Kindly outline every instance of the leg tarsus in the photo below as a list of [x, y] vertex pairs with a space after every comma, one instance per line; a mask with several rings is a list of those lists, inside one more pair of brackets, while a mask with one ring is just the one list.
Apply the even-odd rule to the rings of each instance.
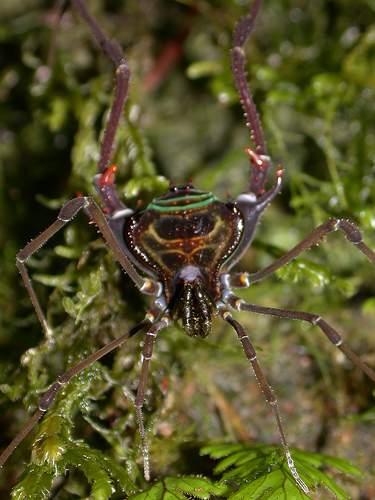
[[146, 431], [144, 423], [143, 408], [143, 401], [140, 405], [136, 403], [135, 410], [136, 408], [136, 417], [139, 434], [141, 438], [141, 445], [143, 465], [143, 471], [144, 477], [146, 481], [150, 481], [151, 477], [150, 454], [149, 445]]
[[121, 48], [119, 44], [115, 41], [108, 38], [94, 18], [87, 9], [86, 4], [83, 0], [71, 0], [71, 2], [80, 15], [90, 28], [95, 39], [99, 46], [103, 51], [111, 60], [115, 66], [119, 66], [125, 59]]
[[152, 359], [153, 347], [159, 332], [169, 324], [169, 318], [164, 317], [156, 323], [147, 331], [142, 352], [142, 365], [135, 403], [137, 423], [141, 439], [141, 445], [144, 470], [144, 476], [147, 482], [149, 481], [151, 476], [150, 459], [149, 446], [147, 438], [147, 435], [144, 424], [143, 409], [146, 387], [148, 378], [149, 367], [151, 359]]

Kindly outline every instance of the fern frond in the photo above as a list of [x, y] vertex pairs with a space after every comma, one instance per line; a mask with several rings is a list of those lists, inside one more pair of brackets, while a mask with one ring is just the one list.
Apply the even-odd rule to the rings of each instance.
[[216, 484], [204, 477], [190, 476], [182, 476], [180, 477], [168, 477], [154, 484], [147, 490], [139, 494], [130, 497], [130, 500], [162, 500], [166, 499], [171, 500], [185, 500], [188, 498], [192, 498], [202, 500], [208, 500], [214, 495], [215, 497], [222, 496], [226, 493], [227, 488], [224, 484], [216, 483]]
[[[231, 491], [227, 498], [231, 500], [251, 499], [255, 500], [276, 499], [281, 500], [310, 498], [299, 489], [286, 463], [285, 457], [282, 449], [277, 446], [226, 444], [215, 444], [204, 447], [201, 451], [201, 455], [206, 455], [220, 461], [214, 470], [215, 474], [220, 476], [220, 484], [225, 483], [230, 487]], [[292, 454], [295, 465], [304, 482], [313, 490], [321, 486], [325, 487], [339, 500], [345, 500], [349, 498], [348, 494], [324, 471], [326, 467], [359, 479], [362, 475], [360, 470], [345, 460], [317, 453], [307, 452], [294, 449]]]

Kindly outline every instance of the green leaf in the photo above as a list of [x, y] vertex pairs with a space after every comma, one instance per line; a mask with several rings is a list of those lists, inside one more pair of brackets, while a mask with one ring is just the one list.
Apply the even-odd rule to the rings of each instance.
[[256, 456], [256, 452], [254, 452], [254, 454], [249, 453], [248, 450], [243, 451], [242, 449], [240, 452], [234, 453], [226, 458], [220, 461], [220, 462], [215, 468], [215, 473], [218, 474], [226, 470], [235, 464], [242, 464], [244, 459], [246, 463], [250, 461], [252, 458]]
[[243, 451], [244, 448], [242, 444], [215, 444], [213, 445], [208, 445], [204, 447], [200, 450], [200, 455], [209, 455], [212, 459], [217, 459], [228, 456], [232, 453], [234, 453], [237, 451]]
[[278, 495], [274, 498], [280, 498], [279, 493], [282, 489], [284, 481], [284, 477], [281, 470], [276, 470], [267, 475], [262, 476], [254, 481], [249, 485], [240, 488], [238, 492], [230, 496], [231, 500], [239, 500], [245, 498], [260, 499], [260, 498], [264, 499], [269, 498], [274, 494]]
[[214, 495], [219, 496], [223, 495], [227, 490], [226, 485], [212, 482], [208, 479], [203, 477], [187, 476], [183, 476], [179, 477], [168, 477], [151, 486], [148, 490], [130, 497], [133, 500], [186, 500], [186, 498], [195, 498], [204, 500], [209, 499]]
[[104, 268], [101, 266], [89, 274], [80, 278], [79, 281], [80, 289], [73, 300], [69, 297], [64, 297], [62, 302], [65, 310], [70, 316], [74, 318], [77, 324], [81, 320], [83, 312], [87, 309], [99, 294], [102, 288], [102, 282], [104, 278]]
[[190, 79], [198, 79], [204, 77], [216, 75], [222, 72], [223, 67], [224, 66], [217, 61], [213, 60], [209, 61], [210, 60], [199, 61], [192, 64], [188, 67], [186, 71], [187, 75]]
[[50, 498], [50, 495], [52, 483], [55, 477], [55, 473], [47, 466], [39, 467], [41, 466], [33, 466], [28, 468], [28, 473], [23, 480], [19, 482], [17, 486], [12, 491], [12, 500], [42, 500]]
[[47, 118], [48, 125], [51, 130], [55, 132], [62, 128], [63, 125], [66, 120], [68, 112], [68, 108], [66, 100], [59, 97], [56, 97], [51, 100], [50, 107], [51, 109], [50, 114]]
[[362, 86], [370, 87], [374, 89], [375, 87], [375, 80], [374, 71], [370, 70], [370, 66], [374, 70], [374, 63], [375, 31], [375, 26], [370, 26], [366, 33], [362, 36], [360, 41], [353, 50], [347, 57], [344, 63], [344, 71], [350, 79]]
[[83, 445], [81, 446], [77, 445], [75, 446], [70, 446], [64, 457], [64, 463], [68, 466], [75, 466], [82, 471], [91, 485], [91, 491], [90, 498], [97, 500], [105, 500], [109, 499], [114, 491], [114, 488], [112, 482], [112, 478], [104, 466], [104, 455]]
[[56, 288], [60, 288], [66, 292], [72, 291], [72, 287], [70, 285], [71, 278], [67, 272], [65, 275], [55, 275], [55, 276], [43, 274], [35, 273], [37, 274], [33, 274], [33, 279], [38, 282], [48, 287]]
[[277, 271], [277, 276], [286, 281], [297, 283], [303, 280], [309, 281], [313, 286], [322, 288], [328, 285], [332, 280], [331, 274], [326, 268], [306, 259], [299, 259], [291, 262]]
[[[309, 498], [297, 484], [287, 464], [283, 450], [276, 446], [216, 444], [204, 447], [200, 453], [204, 455], [208, 455], [212, 458], [220, 460], [215, 469], [215, 474], [221, 476], [219, 484], [226, 483], [230, 491], [228, 498], [235, 500], [249, 498], [253, 500], [262, 499], [304, 499]], [[307, 452], [293, 449], [291, 453], [294, 461], [294, 465], [303, 481], [310, 490], [323, 486], [330, 490], [340, 500], [348, 499], [347, 493], [322, 469], [327, 467], [358, 479], [362, 474], [360, 470], [345, 460], [316, 453]]]
[[169, 182], [165, 177], [161, 176], [140, 176], [132, 179], [128, 181], [124, 189], [124, 194], [125, 198], [129, 199], [133, 199], [138, 197], [142, 193], [149, 193], [155, 196], [162, 194], [168, 188]]
[[357, 422], [366, 422], [375, 423], [375, 407], [373, 407], [359, 415], [351, 415], [347, 417], [349, 420]]
[[362, 308], [363, 313], [368, 315], [375, 316], [375, 297], [374, 299], [373, 297], [368, 299], [363, 303]]
[[352, 475], [358, 477], [362, 477], [363, 475], [360, 469], [355, 466], [346, 460], [338, 458], [323, 454], [302, 452], [298, 450], [294, 450], [294, 455], [296, 458], [300, 458], [300, 460], [307, 461], [316, 467], [323, 466], [330, 466], [345, 474]]
[[113, 489], [113, 482], [118, 482], [123, 492], [128, 493], [133, 493], [136, 489], [134, 484], [130, 478], [126, 468], [120, 465], [114, 460], [107, 456], [102, 452], [91, 448], [87, 445], [83, 443], [74, 443], [69, 449], [64, 456], [65, 465], [74, 465], [83, 471], [87, 478], [93, 485], [91, 495], [94, 496], [94, 491], [97, 496], [93, 498], [108, 498], [105, 495], [109, 498]]

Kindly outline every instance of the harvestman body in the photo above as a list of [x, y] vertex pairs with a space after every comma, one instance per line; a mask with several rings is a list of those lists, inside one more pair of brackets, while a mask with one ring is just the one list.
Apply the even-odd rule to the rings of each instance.
[[233, 77], [254, 146], [247, 149], [251, 167], [248, 190], [229, 203], [223, 203], [211, 193], [197, 190], [191, 184], [172, 188], [166, 194], [156, 199], [143, 211], [133, 212], [118, 197], [115, 186], [115, 167], [111, 163], [114, 140], [127, 96], [130, 73], [127, 62], [118, 44], [108, 39], [89, 12], [83, 0], [71, 0], [73, 5], [89, 26], [95, 39], [116, 67], [116, 82], [113, 101], [101, 148], [98, 170], [94, 183], [104, 210], [90, 197], [82, 196], [67, 202], [60, 211], [56, 221], [17, 254], [17, 265], [46, 336], [50, 335], [49, 327], [34, 290], [25, 264], [28, 259], [58, 231], [68, 223], [82, 210], [94, 221], [117, 260], [141, 292], [152, 296], [151, 306], [143, 321], [58, 377], [39, 401], [39, 407], [21, 431], [0, 456], [0, 467], [48, 410], [61, 388], [73, 377], [108, 353], [120, 346], [131, 336], [140, 331], [145, 331], [141, 373], [136, 399], [136, 412], [142, 441], [145, 478], [150, 479], [149, 451], [146, 440], [142, 410], [150, 362], [157, 335], [174, 320], [181, 321], [188, 335], [205, 337], [210, 333], [212, 316], [219, 316], [235, 330], [267, 401], [274, 414], [289, 470], [302, 490], [308, 493], [308, 488], [297, 472], [286, 439], [276, 398], [258, 362], [254, 347], [243, 327], [232, 315], [232, 310], [244, 311], [304, 321], [316, 326], [325, 334], [329, 341], [337, 347], [375, 383], [375, 372], [358, 357], [344, 342], [340, 334], [320, 316], [312, 313], [266, 307], [247, 303], [233, 294], [233, 288], [246, 287], [265, 278], [306, 250], [319, 243], [328, 233], [339, 230], [375, 265], [375, 254], [363, 241], [358, 227], [350, 220], [332, 219], [313, 230], [304, 240], [270, 265], [254, 274], [229, 272], [241, 258], [251, 243], [260, 216], [281, 188], [283, 171], [277, 169], [274, 185], [268, 190], [264, 190], [272, 163], [267, 151], [262, 129], [246, 79], [244, 46], [252, 30], [262, 0], [254, 0], [248, 15], [242, 18], [235, 28], [231, 53]]

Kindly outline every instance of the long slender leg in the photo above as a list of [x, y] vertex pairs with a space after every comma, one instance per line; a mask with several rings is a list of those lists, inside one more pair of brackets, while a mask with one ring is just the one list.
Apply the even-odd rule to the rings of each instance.
[[72, 4], [89, 26], [93, 35], [101, 49], [111, 60], [116, 68], [116, 84], [113, 102], [108, 122], [106, 127], [102, 144], [100, 158], [98, 168], [101, 173], [106, 169], [110, 161], [112, 154], [112, 149], [115, 136], [117, 130], [123, 107], [128, 95], [128, 86], [130, 75], [130, 71], [124, 55], [120, 46], [116, 41], [111, 40], [107, 37], [94, 18], [89, 12], [83, 0], [71, 0]]
[[365, 373], [371, 380], [375, 382], [375, 371], [365, 363], [347, 346], [342, 337], [336, 330], [319, 315], [317, 314], [306, 312], [281, 309], [277, 308], [267, 307], [247, 303], [243, 300], [233, 295], [229, 295], [226, 299], [227, 303], [232, 307], [241, 311], [248, 311], [261, 314], [274, 316], [279, 318], [283, 318], [297, 320], [305, 321], [317, 327], [325, 334], [329, 341], [344, 353], [351, 362]]
[[160, 285], [148, 279], [141, 277], [131, 263], [120, 247], [112, 231], [109, 226], [105, 217], [93, 199], [89, 197], [78, 197], [67, 202], [61, 209], [55, 222], [54, 222], [38, 236], [27, 244], [23, 249], [19, 251], [16, 257], [16, 263], [39, 320], [45, 333], [46, 339], [50, 339], [51, 332], [33, 287], [26, 265], [26, 261], [50, 239], [55, 234], [63, 227], [74, 218], [81, 209], [85, 210], [98, 227], [107, 243], [113, 252], [116, 258], [125, 271], [139, 288], [145, 293], [158, 294], [160, 290]]
[[17, 447], [28, 435], [37, 423], [46, 413], [53, 403], [58, 393], [72, 378], [107, 354], [123, 344], [128, 338], [134, 335], [141, 330], [146, 328], [151, 323], [147, 320], [143, 320], [128, 332], [104, 346], [60, 375], [39, 400], [38, 409], [32, 416], [20, 432], [0, 455], [0, 468], [2, 467]]
[[163, 317], [160, 321], [152, 326], [146, 334], [142, 354], [142, 368], [135, 402], [137, 421], [141, 439], [144, 470], [144, 477], [148, 482], [150, 479], [150, 470], [149, 447], [144, 424], [143, 411], [142, 412], [143, 407], [150, 363], [152, 356], [154, 344], [159, 331], [168, 326], [169, 322], [168, 317]]
[[281, 441], [287, 461], [287, 464], [291, 473], [299, 487], [306, 493], [308, 493], [309, 489], [299, 475], [295, 467], [285, 435], [281, 420], [280, 410], [274, 392], [266, 378], [257, 360], [256, 352], [249, 338], [241, 324], [234, 320], [229, 312], [223, 312], [222, 316], [235, 330], [241, 343], [246, 356], [250, 362], [258, 382], [267, 402], [270, 406], [274, 414], [276, 421]]
[[348, 241], [354, 245], [367, 257], [369, 261], [375, 264], [375, 252], [370, 249], [363, 241], [363, 238], [360, 230], [358, 226], [350, 220], [337, 218], [332, 218], [316, 228], [303, 240], [293, 248], [281, 257], [265, 268], [252, 274], [248, 275], [250, 282], [255, 282], [263, 279], [274, 272], [281, 267], [294, 259], [304, 251], [309, 249], [315, 245], [319, 244], [326, 235], [332, 232], [339, 230], [344, 233]]
[[111, 60], [116, 68], [116, 79], [112, 105], [107, 123], [104, 132], [98, 165], [98, 170], [99, 174], [95, 177], [95, 185], [104, 203], [109, 214], [124, 210], [126, 207], [120, 200], [117, 194], [114, 182], [114, 178], [115, 166], [110, 165], [113, 153], [113, 147], [117, 130], [128, 94], [130, 71], [127, 62], [120, 46], [116, 41], [111, 40], [107, 37], [94, 18], [89, 12], [83, 0], [71, 0], [72, 4], [84, 20], [89, 26], [94, 37], [101, 49]]
[[250, 131], [251, 138], [255, 145], [255, 151], [250, 148], [246, 149], [252, 164], [249, 191], [257, 196], [263, 193], [268, 171], [272, 164], [270, 158], [267, 154], [263, 131], [261, 125], [257, 112], [247, 81], [246, 68], [245, 70], [246, 60], [244, 46], [250, 35], [254, 27], [255, 21], [261, 5], [261, 0], [254, 0], [251, 6], [249, 14], [241, 18], [234, 31], [233, 38], [233, 48], [231, 52], [232, 60], [232, 69], [235, 85], [237, 89], [246, 120], [246, 125]]

